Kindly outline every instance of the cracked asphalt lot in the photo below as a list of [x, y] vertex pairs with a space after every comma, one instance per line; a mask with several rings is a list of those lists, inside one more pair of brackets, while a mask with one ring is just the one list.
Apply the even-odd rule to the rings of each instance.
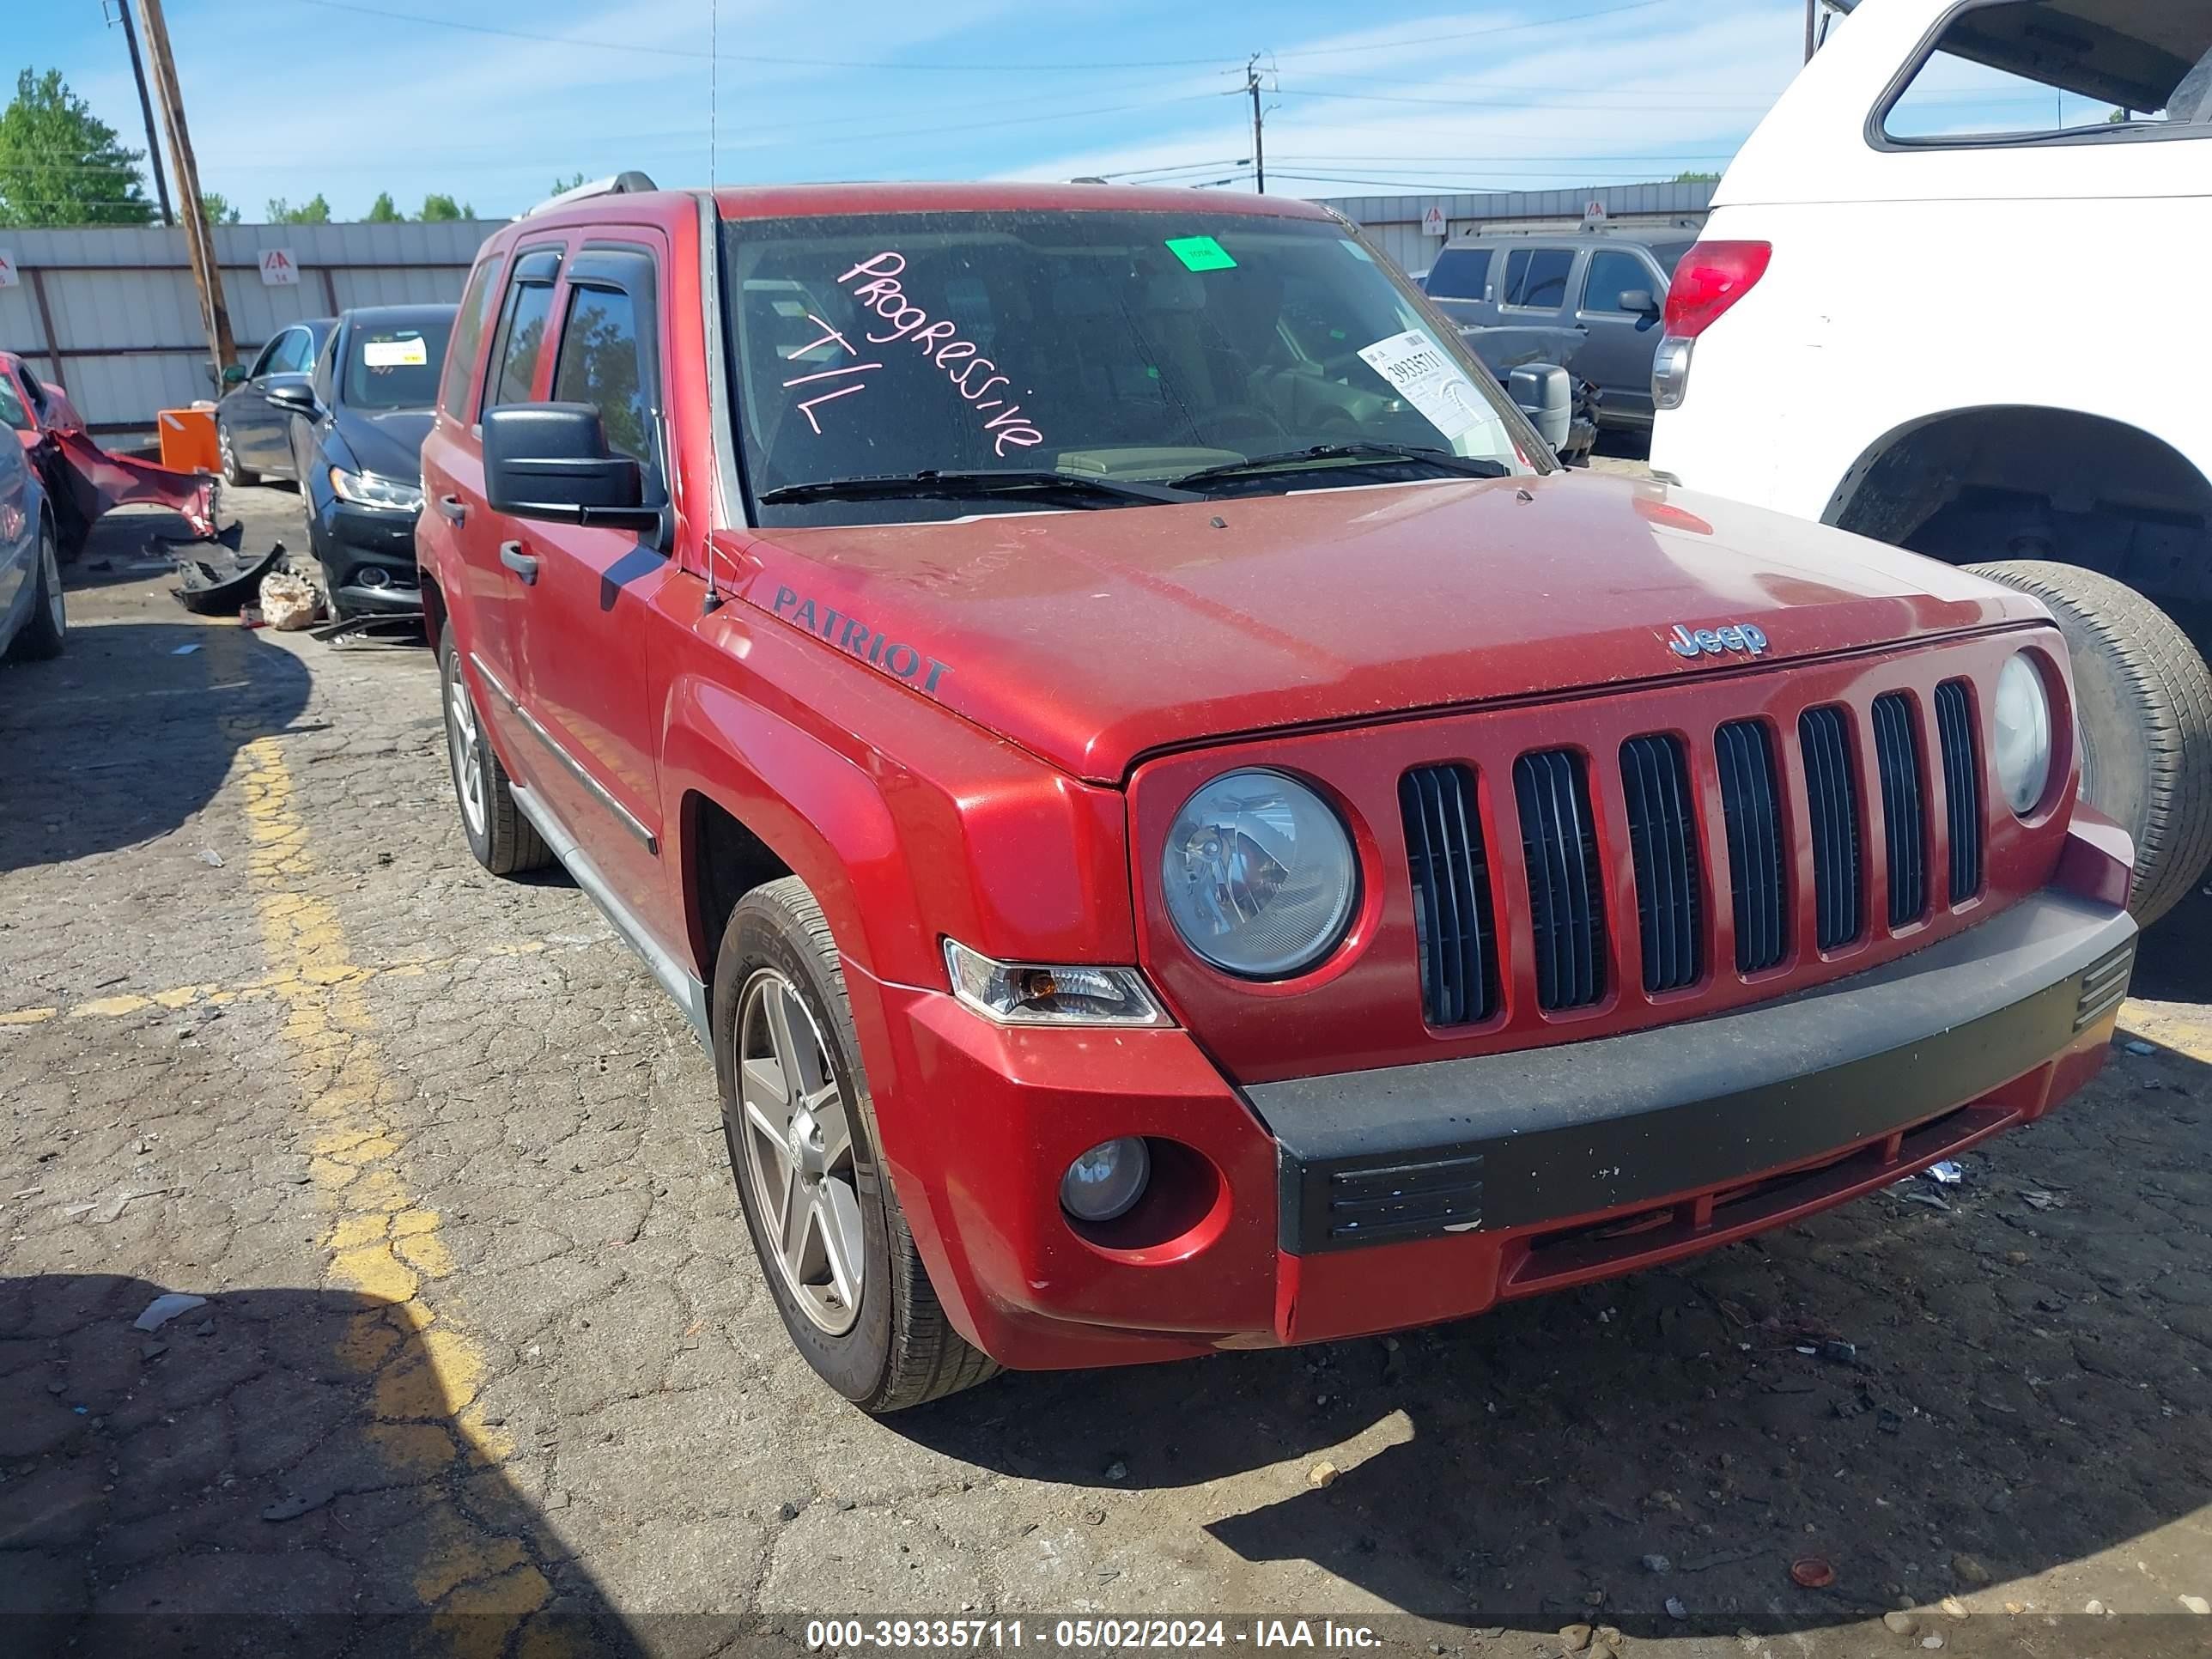
[[[281, 637], [187, 617], [134, 562], [149, 519], [118, 515], [70, 574], [74, 635], [63, 660], [0, 672], [0, 1650], [706, 1654], [757, 1641], [756, 1617], [796, 1638], [809, 1615], [1424, 1615], [1449, 1630], [1378, 1626], [1408, 1652], [1537, 1655], [1612, 1645], [1688, 1655], [2207, 1651], [2212, 1589], [2212, 976], [2201, 896], [2149, 939], [2120, 1051], [2088, 1094], [2045, 1123], [1968, 1156], [1960, 1186], [1925, 1181], [1698, 1261], [1405, 1337], [1125, 1372], [1018, 1376], [881, 1424], [836, 1401], [792, 1352], [750, 1257], [720, 1142], [710, 1068], [675, 1010], [566, 881], [498, 882], [470, 861], [450, 799], [431, 659], [419, 648]], [[237, 490], [252, 545], [297, 530], [289, 495]], [[206, 1298], [149, 1333], [132, 1322], [168, 1291]], [[1831, 1563], [1832, 1587], [1800, 1588], [1793, 1561]]]

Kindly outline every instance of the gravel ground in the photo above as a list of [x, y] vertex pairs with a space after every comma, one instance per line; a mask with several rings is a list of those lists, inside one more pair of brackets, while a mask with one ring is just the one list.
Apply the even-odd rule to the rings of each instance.
[[[0, 1626], [12, 1650], [155, 1649], [704, 1653], [744, 1644], [756, 1613], [800, 1638], [807, 1615], [1025, 1617], [1109, 1613], [1224, 1616], [1231, 1647], [1260, 1615], [1369, 1623], [1402, 1652], [1531, 1656], [1613, 1647], [1674, 1656], [2205, 1652], [2212, 1640], [2212, 974], [2202, 898], [2154, 935], [2112, 1063], [2083, 1097], [2043, 1123], [1966, 1157], [1962, 1185], [1925, 1181], [1697, 1261], [1396, 1339], [1111, 1373], [1017, 1376], [881, 1424], [835, 1401], [792, 1353], [750, 1257], [720, 1140], [710, 1069], [673, 1008], [566, 881], [496, 882], [469, 860], [450, 799], [431, 661], [420, 648], [277, 636], [189, 617], [134, 561], [149, 519], [118, 517], [72, 573], [70, 653], [0, 679]], [[289, 495], [236, 491], [253, 546], [297, 529]], [[149, 1333], [132, 1322], [168, 1291], [207, 1298]], [[1831, 1588], [1792, 1583], [1801, 1557], [1832, 1564]]]

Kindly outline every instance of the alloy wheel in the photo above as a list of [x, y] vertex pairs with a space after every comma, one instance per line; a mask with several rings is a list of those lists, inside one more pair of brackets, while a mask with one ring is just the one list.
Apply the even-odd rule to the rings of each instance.
[[830, 1335], [842, 1335], [854, 1327], [865, 1292], [865, 1244], [850, 1115], [818, 1027], [789, 979], [773, 968], [757, 970], [744, 988], [738, 1011], [737, 1055], [744, 1162], [763, 1235], [787, 1291], [813, 1324]]
[[487, 823], [481, 732], [469, 694], [456, 662], [447, 693], [447, 723], [450, 756], [460, 803], [470, 832], [479, 839], [485, 834]]

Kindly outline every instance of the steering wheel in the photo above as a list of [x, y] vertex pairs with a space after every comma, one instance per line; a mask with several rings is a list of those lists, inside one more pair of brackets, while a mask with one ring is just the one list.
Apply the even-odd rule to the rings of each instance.
[[1213, 442], [1210, 447], [1231, 447], [1222, 441], [1227, 435], [1220, 429], [1225, 425], [1232, 428], [1241, 423], [1254, 429], [1255, 434], [1262, 440], [1288, 438], [1289, 431], [1273, 413], [1257, 404], [1244, 403], [1218, 404], [1206, 413], [1204, 434]]

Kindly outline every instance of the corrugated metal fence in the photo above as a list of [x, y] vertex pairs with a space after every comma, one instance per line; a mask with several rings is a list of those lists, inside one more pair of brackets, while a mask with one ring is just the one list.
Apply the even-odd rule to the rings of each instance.
[[[1332, 198], [1324, 203], [1358, 223], [1404, 270], [1425, 270], [1449, 238], [1486, 229], [1559, 230], [1579, 226], [1591, 201], [1605, 205], [1608, 223], [1618, 228], [1701, 227], [1706, 216], [1715, 186], [1711, 182], [1669, 182], [1553, 191], [1451, 193]], [[1424, 217], [1431, 204], [1442, 209], [1448, 234], [1441, 237], [1424, 232]]]
[[[42, 377], [62, 384], [94, 433], [149, 433], [157, 410], [215, 396], [204, 327], [181, 228], [0, 229], [0, 247], [15, 268], [15, 283], [0, 287], [0, 346], [29, 357]], [[222, 226], [214, 231], [228, 308], [241, 362], [250, 363], [267, 338], [289, 321], [328, 315], [353, 306], [457, 301], [477, 247], [505, 222], [477, 221], [436, 223]], [[298, 268], [295, 284], [264, 284], [261, 254], [286, 248]]]

